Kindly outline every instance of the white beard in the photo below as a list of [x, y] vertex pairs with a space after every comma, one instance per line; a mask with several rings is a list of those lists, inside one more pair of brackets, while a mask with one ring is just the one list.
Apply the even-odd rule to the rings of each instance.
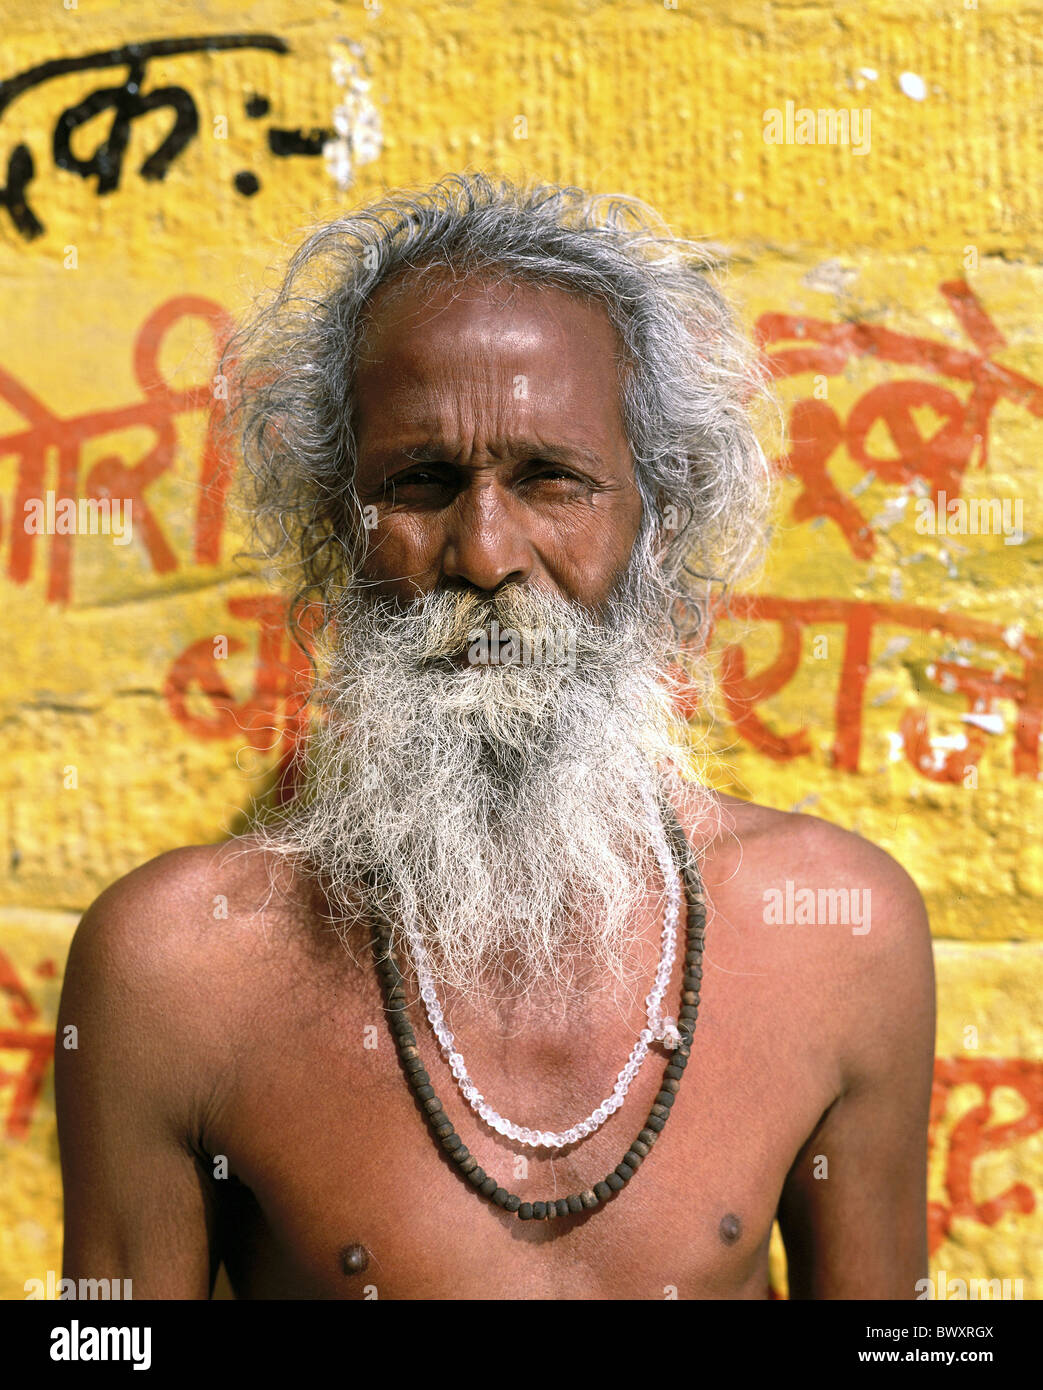
[[[716, 799], [693, 779], [688, 729], [674, 712], [666, 624], [649, 620], [649, 604], [618, 590], [601, 619], [553, 595], [516, 585], [492, 595], [438, 590], [406, 607], [351, 591], [339, 602], [331, 630], [336, 632], [315, 697], [328, 713], [307, 744], [302, 795], [258, 827], [268, 849], [303, 859], [348, 928], [376, 904], [389, 918], [393, 947], [408, 954], [407, 927], [419, 933], [439, 996], [456, 991], [469, 1001], [555, 995], [563, 1001], [593, 984], [630, 984], [639, 968], [633, 950], [650, 904], [660, 910], [665, 899], [648, 804], [665, 797], [707, 823], [716, 817]], [[473, 639], [494, 620], [518, 638], [514, 664], [469, 665], [478, 652]]]

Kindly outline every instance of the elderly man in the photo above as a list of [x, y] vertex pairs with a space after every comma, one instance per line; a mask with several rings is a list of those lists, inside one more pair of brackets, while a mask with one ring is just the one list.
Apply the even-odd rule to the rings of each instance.
[[[934, 1032], [932, 957], [923, 903], [907, 874], [879, 848], [814, 817], [781, 813], [709, 791], [706, 760], [679, 712], [703, 668], [707, 577], [735, 580], [757, 549], [769, 473], [750, 420], [758, 373], [724, 302], [708, 280], [709, 252], [666, 236], [640, 204], [464, 176], [320, 226], [292, 258], [282, 289], [245, 324], [230, 351], [248, 496], [267, 555], [291, 563], [315, 662], [315, 719], [295, 797], [235, 841], [163, 854], [107, 889], [84, 916], [70, 955], [59, 1024], [77, 1024], [80, 1048], [58, 1054], [57, 1092], [66, 1201], [65, 1275], [132, 1278], [135, 1297], [207, 1298], [222, 1260], [240, 1298], [767, 1298], [769, 1236], [779, 1217], [793, 1298], [910, 1298], [925, 1269], [926, 1134]], [[809, 900], [859, 903], [849, 918], [769, 910], [797, 887]]]

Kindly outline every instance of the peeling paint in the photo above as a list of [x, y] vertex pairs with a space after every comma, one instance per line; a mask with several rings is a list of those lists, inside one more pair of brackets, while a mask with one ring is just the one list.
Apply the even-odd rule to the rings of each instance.
[[326, 167], [340, 190], [345, 191], [354, 184], [357, 167], [377, 161], [383, 147], [383, 134], [381, 116], [369, 95], [371, 88], [364, 49], [357, 41], [341, 38], [340, 43], [347, 52], [333, 51], [332, 70], [334, 79], [344, 92], [344, 97], [333, 109], [333, 123], [337, 138], [324, 142], [323, 153]]

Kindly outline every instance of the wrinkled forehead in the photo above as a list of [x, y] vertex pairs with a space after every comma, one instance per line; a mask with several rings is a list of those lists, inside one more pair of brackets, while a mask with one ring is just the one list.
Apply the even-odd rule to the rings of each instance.
[[356, 368], [356, 407], [360, 420], [373, 423], [375, 414], [419, 427], [450, 423], [458, 405], [471, 414], [479, 408], [497, 422], [536, 425], [544, 430], [574, 427], [580, 433], [615, 449], [622, 429], [620, 389], [621, 342], [604, 306], [558, 288], [511, 280], [490, 270], [464, 277], [450, 273], [444, 266], [406, 271], [378, 289], [366, 309]]
[[537, 323], [549, 341], [569, 338], [577, 328], [617, 354], [621, 351], [620, 341], [605, 306], [597, 300], [552, 281], [541, 282], [531, 276], [491, 265], [467, 271], [439, 263], [407, 267], [395, 273], [372, 293], [362, 312], [362, 349], [376, 356], [404, 336], [425, 329], [433, 333], [451, 328], [458, 331], [466, 323], [498, 324], [502, 330], [521, 332]]

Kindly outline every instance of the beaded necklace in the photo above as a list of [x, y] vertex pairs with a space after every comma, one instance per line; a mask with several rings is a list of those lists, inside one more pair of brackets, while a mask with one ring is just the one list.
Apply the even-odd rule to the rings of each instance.
[[407, 947], [415, 968], [420, 991], [432, 1029], [462, 1093], [479, 1118], [497, 1132], [530, 1147], [565, 1147], [593, 1133], [624, 1103], [628, 1090], [641, 1068], [653, 1041], [661, 1041], [668, 1050], [675, 1050], [682, 1040], [674, 1019], [662, 1014], [663, 1001], [669, 982], [676, 953], [676, 939], [681, 892], [664, 834], [661, 815], [656, 811], [650, 791], [643, 790], [657, 860], [667, 889], [660, 960], [652, 990], [646, 998], [647, 1027], [642, 1029], [628, 1059], [617, 1078], [613, 1093], [582, 1121], [566, 1130], [558, 1132], [521, 1127], [497, 1113], [474, 1084], [444, 1018], [437, 996], [424, 944], [416, 928], [406, 928]]
[[529, 1202], [510, 1192], [484, 1171], [456, 1133], [432, 1085], [419, 1054], [414, 1032], [407, 1016], [404, 980], [392, 951], [390, 922], [375, 912], [376, 932], [373, 951], [383, 987], [386, 1009], [402, 1066], [436, 1138], [476, 1193], [523, 1220], [551, 1219], [598, 1208], [624, 1187], [648, 1155], [668, 1119], [688, 1060], [698, 1014], [705, 929], [705, 899], [699, 870], [672, 806], [666, 803], [666, 829], [683, 878], [686, 906], [686, 946], [682, 999], [677, 1026], [681, 1040], [668, 1061], [661, 1086], [644, 1125], [615, 1169], [583, 1192], [556, 1200]]

